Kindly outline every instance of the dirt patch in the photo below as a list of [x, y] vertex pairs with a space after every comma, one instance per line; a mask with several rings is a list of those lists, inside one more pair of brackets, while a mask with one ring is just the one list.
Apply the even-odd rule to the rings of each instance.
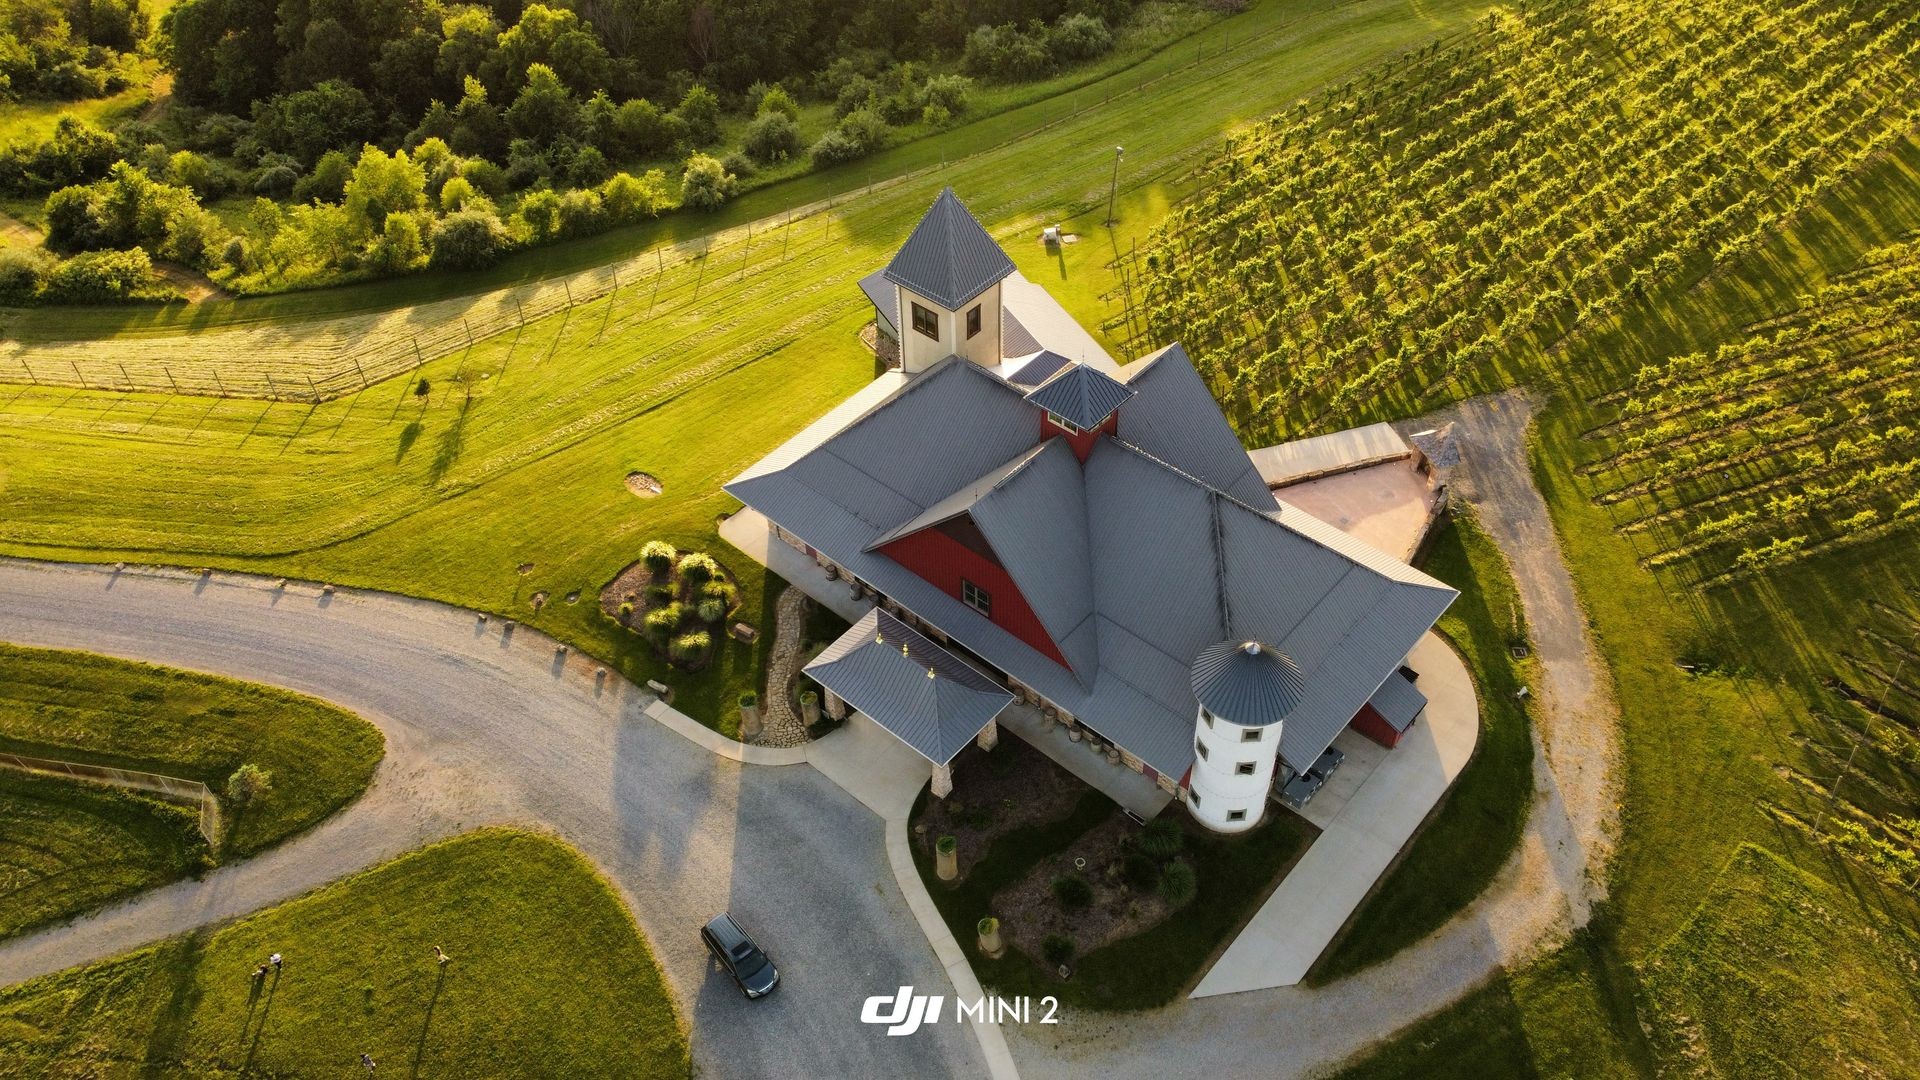
[[537, 611], [544, 607], [548, 599], [548, 594], [545, 590], [535, 592], [531, 597], [530, 602], [533, 609]]
[[535, 564], [531, 562], [521, 563], [517, 568], [517, 572], [523, 576], [531, 573], [535, 568]]
[[[1063, 935], [1075, 941], [1075, 956], [1082, 956], [1108, 944], [1138, 934], [1166, 920], [1171, 908], [1157, 890], [1160, 862], [1131, 850], [1139, 828], [1118, 814], [1074, 841], [1065, 851], [1039, 862], [1025, 878], [998, 893], [991, 902], [994, 914], [1001, 919], [1008, 944], [1042, 961], [1042, 942], [1050, 935]], [[1083, 906], [1065, 908], [1053, 894], [1054, 880], [1075, 875], [1091, 886], [1091, 900]], [[1126, 872], [1130, 862], [1136, 868], [1131, 879]]]
[[660, 481], [649, 473], [637, 471], [627, 473], [624, 482], [627, 490], [636, 497], [647, 498], [656, 497], [662, 493], [663, 487]]

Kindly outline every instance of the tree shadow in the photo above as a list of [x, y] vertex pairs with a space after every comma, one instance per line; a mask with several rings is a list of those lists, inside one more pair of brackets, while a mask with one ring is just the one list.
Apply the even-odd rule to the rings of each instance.
[[431, 486], [436, 486], [456, 462], [464, 446], [464, 428], [469, 416], [472, 401], [470, 397], [463, 401], [452, 423], [442, 437], [440, 447], [428, 470], [426, 481]]
[[400, 463], [417, 440], [423, 430], [423, 424], [419, 419], [415, 419], [404, 427], [399, 436], [394, 461], [396, 465]]

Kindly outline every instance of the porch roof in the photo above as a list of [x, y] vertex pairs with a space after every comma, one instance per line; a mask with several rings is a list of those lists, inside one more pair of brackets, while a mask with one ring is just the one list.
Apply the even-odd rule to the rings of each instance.
[[945, 765], [1014, 699], [1012, 693], [885, 611], [872, 609], [803, 670], [810, 676], [936, 765]]

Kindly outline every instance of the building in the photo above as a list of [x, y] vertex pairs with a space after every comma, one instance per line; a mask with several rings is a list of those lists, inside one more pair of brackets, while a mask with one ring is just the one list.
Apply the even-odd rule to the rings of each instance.
[[1404, 658], [1457, 594], [1446, 586], [1276, 498], [1178, 344], [1122, 368], [1015, 266], [949, 189], [943, 192], [886, 268], [877, 305], [901, 335], [901, 371], [887, 373], [727, 484], [726, 490], [766, 518], [775, 538], [800, 550], [876, 608], [807, 667], [837, 711], [851, 704], [929, 760], [936, 796], [951, 790], [950, 762], [973, 739], [990, 748], [997, 739], [996, 716], [1016, 700], [1033, 705], [1180, 798], [1201, 822], [1226, 833], [1251, 828], [1263, 817], [1271, 785], [1312, 768], [1337, 733], [1358, 719], [1390, 731], [1417, 697]]

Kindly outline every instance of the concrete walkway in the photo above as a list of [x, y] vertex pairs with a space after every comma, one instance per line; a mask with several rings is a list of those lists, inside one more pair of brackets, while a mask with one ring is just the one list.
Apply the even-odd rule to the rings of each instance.
[[[1191, 993], [1194, 998], [1297, 985], [1448, 789], [1472, 755], [1478, 736], [1478, 702], [1467, 667], [1439, 637], [1430, 632], [1413, 648], [1409, 659], [1429, 702], [1424, 714], [1395, 750], [1347, 761], [1333, 780], [1353, 782], [1343, 774], [1355, 769], [1360, 782], [1323, 808], [1319, 797], [1307, 805], [1305, 815], [1324, 831]], [[1356, 767], [1372, 766], [1368, 775], [1360, 776]]]
[[[681, 1015], [691, 1023], [694, 1064], [701, 1076], [979, 1075], [989, 1067], [975, 1039], [954, 1023], [928, 1026], [913, 1038], [892, 1038], [858, 1020], [863, 999], [907, 985], [945, 988], [951, 959], [923, 936], [915, 908], [886, 846], [889, 825], [815, 769], [748, 766], [800, 762], [804, 754], [740, 746], [660, 705], [657, 700], [537, 632], [435, 603], [303, 586], [278, 589], [262, 578], [0, 561], [0, 641], [92, 651], [258, 681], [324, 697], [369, 719], [386, 735], [387, 752], [368, 791], [352, 805], [306, 833], [253, 858], [147, 893], [78, 921], [0, 943], [0, 985], [12, 984], [261, 909], [444, 836], [487, 824], [511, 823], [549, 830], [581, 849], [614, 883], [650, 940]], [[786, 976], [782, 993], [750, 1004], [712, 964], [694, 931], [722, 909], [738, 914], [769, 947]]]
[[1110, 763], [1104, 756], [1094, 753], [1085, 741], [1073, 742], [1062, 725], [1049, 722], [1034, 708], [1016, 703], [1003, 711], [998, 718], [1001, 729], [1020, 738], [1088, 785], [1107, 795], [1124, 808], [1147, 820], [1157, 816], [1173, 798], [1154, 782], [1124, 766]]

